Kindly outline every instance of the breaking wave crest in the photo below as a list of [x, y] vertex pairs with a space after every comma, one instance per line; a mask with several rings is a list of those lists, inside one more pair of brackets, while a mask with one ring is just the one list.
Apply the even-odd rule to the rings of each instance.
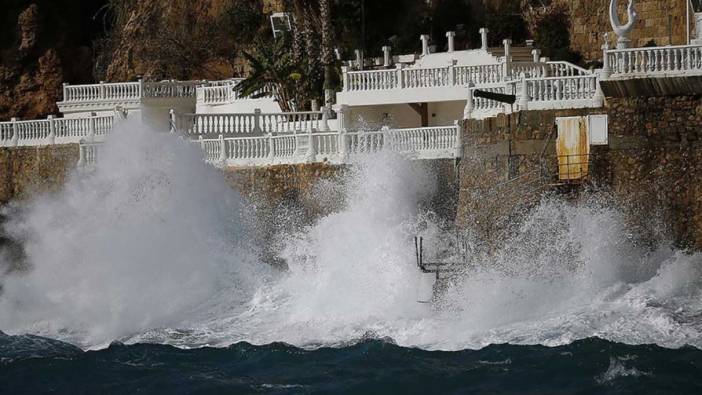
[[318, 189], [321, 201], [333, 201], [342, 208], [299, 230], [278, 232], [277, 254], [289, 267], [281, 272], [260, 261], [250, 227], [257, 225], [245, 202], [223, 182], [220, 173], [201, 163], [197, 150], [170, 136], [141, 132], [137, 125], [127, 125], [109, 141], [93, 174], [76, 173], [62, 192], [39, 198], [15, 215], [7, 227], [12, 235], [23, 242], [31, 270], [3, 277], [4, 294], [0, 297], [0, 330], [13, 334], [30, 333], [61, 339], [86, 347], [100, 347], [112, 341], [165, 343], [183, 347], [224, 346], [243, 341], [259, 344], [284, 342], [303, 347], [343, 345], [370, 338], [392, 338], [396, 344], [434, 350], [457, 350], [504, 343], [562, 345], [593, 336], [633, 344], [653, 343], [674, 348], [688, 344], [702, 348], [702, 258], [667, 247], [641, 244], [631, 232], [621, 211], [596, 196], [581, 203], [546, 198], [520, 221], [503, 243], [488, 245], [467, 231], [463, 236], [471, 247], [468, 266], [442, 286], [433, 304], [422, 304], [418, 291], [427, 280], [416, 267], [413, 236], [423, 235], [428, 251], [450, 251], [452, 239], [423, 203], [435, 192], [436, 178], [424, 162], [410, 162], [386, 153], [361, 159], [338, 186]]

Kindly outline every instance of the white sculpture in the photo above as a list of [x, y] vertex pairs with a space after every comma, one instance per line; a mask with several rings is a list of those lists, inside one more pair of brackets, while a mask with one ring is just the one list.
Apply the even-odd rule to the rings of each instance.
[[631, 41], [629, 36], [635, 25], [638, 19], [638, 14], [635, 9], [633, 0], [629, 0], [627, 9], [628, 19], [628, 23], [623, 26], [619, 18], [617, 10], [617, 0], [611, 0], [610, 5], [610, 22], [615, 33], [618, 37], [617, 44], [617, 49], [624, 49], [629, 48]]

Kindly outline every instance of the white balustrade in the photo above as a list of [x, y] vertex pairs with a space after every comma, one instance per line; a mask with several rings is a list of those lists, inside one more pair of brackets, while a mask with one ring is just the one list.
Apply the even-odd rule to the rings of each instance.
[[611, 71], [610, 78], [673, 76], [698, 75], [702, 74], [702, 45], [686, 45], [682, 46], [648, 47], [640, 48], [605, 50], [604, 55]]
[[585, 76], [537, 78], [535, 79], [526, 79], [529, 109], [560, 108], [595, 107], [594, 99], [597, 91], [598, 81], [597, 75], [587, 75]]
[[503, 81], [504, 75], [504, 67], [500, 64], [494, 64], [492, 65], [464, 66], [456, 66], [455, 71], [456, 75], [455, 80], [456, 84], [460, 86], [467, 86], [471, 83], [476, 85], [483, 84], [493, 84]]
[[190, 81], [183, 82], [181, 81], [164, 81], [160, 82], [143, 82], [143, 97], [148, 98], [194, 98], [196, 94], [196, 88], [199, 83]]
[[367, 132], [362, 131], [348, 132], [312, 132], [297, 134], [275, 135], [270, 133], [258, 136], [224, 137], [220, 136], [216, 139], [205, 139], [201, 136], [196, 142], [201, 146], [205, 161], [218, 166], [264, 166], [280, 164], [294, 164], [325, 161], [338, 164], [345, 163], [347, 154], [353, 156], [378, 153], [387, 150], [405, 155], [411, 159], [430, 159], [455, 158], [460, 149], [461, 140], [460, 136], [461, 130], [459, 126], [438, 127], [386, 130]]
[[274, 113], [264, 114], [257, 111], [253, 113], [241, 114], [175, 114], [175, 129], [185, 135], [193, 136], [202, 135], [219, 135], [258, 134], [267, 133], [280, 134], [306, 132], [311, 130], [326, 131], [329, 127], [322, 112], [304, 112]]
[[196, 87], [201, 83], [194, 81], [178, 81], [140, 82], [105, 83], [82, 85], [72, 85], [64, 84], [63, 91], [63, 103], [109, 102], [141, 101], [144, 98], [194, 98], [196, 95]]
[[347, 86], [344, 88], [348, 91], [386, 90], [390, 89], [394, 89], [398, 87], [398, 74], [396, 70], [378, 70], [376, 71], [360, 71], [348, 72], [347, 79]]
[[107, 135], [112, 129], [115, 117], [111, 116], [95, 116], [83, 118], [49, 118], [45, 120], [17, 121], [4, 122], [0, 123], [0, 146], [6, 147], [21, 146], [37, 146], [57, 144], [74, 144], [79, 143], [81, 139], [90, 139]]

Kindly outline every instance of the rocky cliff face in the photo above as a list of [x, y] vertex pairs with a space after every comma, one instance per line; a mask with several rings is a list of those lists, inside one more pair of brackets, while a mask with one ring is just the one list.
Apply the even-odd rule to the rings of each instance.
[[59, 99], [62, 81], [87, 82], [92, 80], [92, 52], [90, 48], [90, 40], [92, 25], [91, 15], [100, 8], [100, 1], [77, 0], [50, 0], [38, 1], [10, 0], [3, 3], [3, 14], [0, 19], [0, 121], [12, 117], [31, 118], [40, 117], [57, 112], [55, 102]]

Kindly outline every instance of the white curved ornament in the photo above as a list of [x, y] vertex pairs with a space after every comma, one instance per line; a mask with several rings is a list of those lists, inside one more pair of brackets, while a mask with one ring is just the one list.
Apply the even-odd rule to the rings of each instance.
[[617, 0], [611, 0], [610, 5], [610, 22], [615, 33], [618, 37], [617, 44], [617, 49], [624, 49], [629, 48], [631, 41], [629, 36], [634, 27], [638, 19], [638, 14], [635, 9], [633, 0], [629, 0], [627, 10], [628, 20], [627, 24], [623, 25], [622, 24], [619, 18], [617, 10]]

